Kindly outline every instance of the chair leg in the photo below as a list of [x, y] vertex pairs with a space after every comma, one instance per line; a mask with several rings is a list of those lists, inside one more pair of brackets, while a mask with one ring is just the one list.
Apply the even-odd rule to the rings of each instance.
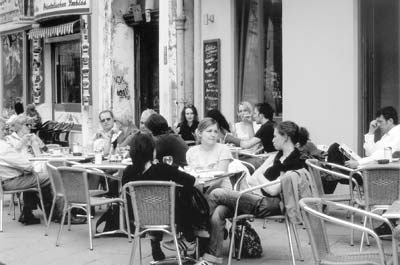
[[51, 208], [48, 219], [47, 226], [45, 233], [45, 236], [49, 235], [48, 234], [49, 229], [52, 218], [53, 213], [55, 206], [57, 196], [53, 196], [53, 199]]
[[[350, 236], [350, 246], [354, 246], [354, 229], [351, 229]], [[351, 223], [354, 224], [354, 213], [351, 213]]]
[[[360, 247], [359, 251], [362, 252], [364, 242], [365, 234], [363, 231], [362, 233], [360, 245]], [[363, 226], [366, 227], [367, 225], [367, 220], [368, 222], [367, 217], [368, 216], [365, 216], [363, 222]], [[368, 238], [368, 234], [366, 237]]]
[[285, 217], [285, 225], [287, 232], [288, 239], [289, 243], [289, 248], [291, 253], [292, 263], [294, 265], [296, 264], [295, 261], [293, 246], [292, 238], [290, 229], [288, 217], [286, 215]]
[[297, 228], [295, 224], [291, 223], [292, 228], [296, 243], [299, 255], [299, 257], [300, 261], [304, 261], [304, 259], [301, 246], [301, 242], [300, 242], [298, 233]]
[[71, 207], [68, 207], [68, 231], [71, 231]]
[[[135, 228], [136, 232], [135, 230], [134, 241], [132, 247], [130, 258], [129, 265], [134, 265], [133, 260], [134, 262], [134, 256], [136, 251], [136, 247], [137, 247], [139, 243], [140, 237], [138, 230], [140, 228]], [[140, 265], [142, 264], [140, 259]]]
[[125, 216], [126, 223], [128, 235], [128, 242], [131, 243], [132, 241], [130, 226], [130, 222], [129, 218], [128, 209], [127, 204], [122, 208], [124, 208]]
[[93, 237], [92, 232], [91, 215], [91, 209], [90, 205], [87, 205], [87, 210], [86, 208], [87, 214], [87, 218], [89, 233], [89, 238], [90, 250], [93, 250]]
[[58, 248], [59, 244], [59, 240], [61, 236], [62, 231], [65, 219], [67, 211], [69, 210], [66, 209], [66, 205], [63, 210], [63, 214], [61, 220], [60, 226], [58, 234], [56, 241], [56, 245]]
[[0, 232], [3, 232], [3, 202], [4, 198], [2, 194], [1, 193], [0, 200]]
[[[239, 262], [241, 258], [241, 254], [243, 246], [244, 235], [246, 231], [246, 228], [244, 224], [242, 224], [241, 231], [241, 236], [240, 240], [239, 247], [236, 259], [237, 259]], [[265, 224], [265, 221], [264, 222]]]
[[234, 240], [235, 236], [236, 224], [237, 221], [234, 219], [232, 220], [231, 233], [230, 246], [229, 248], [228, 261], [227, 265], [231, 265], [232, 258], [233, 254], [234, 246]]
[[173, 238], [175, 245], [177, 255], [178, 263], [180, 265], [182, 265], [182, 261], [181, 256], [179, 249], [178, 241], [177, 238], [175, 229], [172, 225], [171, 231], [172, 229]]

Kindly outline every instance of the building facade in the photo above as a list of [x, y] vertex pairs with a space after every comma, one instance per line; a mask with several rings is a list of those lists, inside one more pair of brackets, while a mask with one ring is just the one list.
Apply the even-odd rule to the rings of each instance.
[[211, 108], [219, 108], [230, 122], [235, 122], [238, 102], [245, 100], [254, 103], [267, 101], [275, 108], [277, 120], [292, 120], [309, 129], [313, 141], [318, 144], [342, 142], [361, 152], [362, 137], [377, 109], [387, 105], [399, 106], [399, 3], [394, 0], [220, 0], [112, 0], [89, 1], [15, 0], [0, 5], [0, 36], [2, 40], [0, 92], [3, 96], [0, 105], [4, 116], [11, 109], [16, 97], [21, 97], [27, 103], [34, 102], [45, 120], [72, 121], [77, 124], [72, 140], [87, 143], [91, 134], [99, 127], [97, 113], [105, 109], [112, 109], [118, 119], [137, 124], [141, 111], [147, 108], [157, 109], [172, 125], [178, 121], [183, 104], [194, 103], [201, 117]]

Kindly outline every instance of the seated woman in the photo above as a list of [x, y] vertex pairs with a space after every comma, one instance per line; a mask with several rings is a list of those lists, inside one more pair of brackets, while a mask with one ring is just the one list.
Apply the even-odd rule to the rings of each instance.
[[[129, 165], [125, 170], [122, 177], [122, 183], [124, 184], [131, 181], [152, 180], [157, 181], [173, 181], [183, 186], [183, 189], [178, 188], [178, 191], [183, 195], [179, 200], [176, 200], [176, 220], [179, 230], [183, 232], [186, 239], [192, 241], [194, 237], [191, 232], [191, 228], [194, 221], [190, 219], [190, 214], [183, 214], [184, 211], [181, 203], [189, 199], [184, 196], [190, 196], [190, 189], [196, 184], [194, 177], [173, 167], [166, 164], [157, 164], [153, 163], [156, 156], [155, 147], [155, 143], [152, 136], [149, 134], [139, 133], [133, 138], [130, 150], [130, 154], [132, 161], [132, 165]], [[154, 233], [151, 242], [153, 260], [163, 260], [165, 256], [161, 249], [160, 244], [162, 237], [162, 233]], [[130, 220], [133, 220], [133, 215], [130, 211]]]
[[[301, 159], [299, 150], [295, 148], [300, 133], [299, 128], [294, 122], [288, 121], [284, 121], [277, 125], [274, 131], [273, 145], [279, 152], [274, 156], [269, 157], [264, 163], [251, 177], [248, 182], [251, 187], [270, 182], [279, 178], [283, 172], [300, 169], [305, 166], [304, 160]], [[224, 189], [215, 189], [210, 193], [209, 198], [211, 209], [211, 236], [207, 252], [203, 256], [203, 260], [196, 264], [201, 265], [222, 264], [222, 251], [224, 232], [226, 221], [225, 219], [233, 216], [236, 202], [240, 192]], [[281, 184], [270, 186], [257, 192], [245, 194], [241, 198], [238, 211], [242, 214], [252, 214], [256, 217], [264, 217], [280, 212], [280, 200]]]
[[32, 122], [33, 126], [31, 130], [32, 133], [36, 133], [36, 132], [40, 127], [42, 125], [42, 121], [41, 117], [34, 104], [28, 104], [25, 112], [27, 117], [33, 120]]
[[[221, 171], [228, 172], [228, 165], [233, 159], [232, 155], [229, 149], [224, 145], [217, 142], [219, 137], [220, 132], [217, 123], [214, 119], [210, 118], [205, 118], [199, 123], [197, 131], [197, 135], [200, 141], [200, 144], [192, 147], [187, 151], [186, 155], [186, 159], [188, 164], [192, 169], [199, 170], [216, 170]], [[214, 185], [227, 188], [232, 189], [232, 187], [229, 180], [224, 179], [221, 183], [217, 183]]]
[[195, 141], [195, 130], [196, 130], [199, 123], [198, 118], [198, 113], [196, 108], [192, 105], [188, 105], [183, 108], [183, 109], [181, 113], [181, 121], [177, 126], [177, 131], [185, 141]]
[[252, 116], [253, 109], [250, 103], [245, 101], [239, 103], [238, 110], [238, 116], [239, 120], [238, 122], [234, 124], [234, 134], [237, 138], [246, 140], [252, 138], [255, 134], [253, 125]]

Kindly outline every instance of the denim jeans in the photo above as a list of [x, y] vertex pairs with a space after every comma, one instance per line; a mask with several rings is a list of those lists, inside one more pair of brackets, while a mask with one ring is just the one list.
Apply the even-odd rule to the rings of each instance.
[[[222, 246], [224, 234], [224, 230], [226, 222], [226, 218], [230, 218], [233, 217], [237, 199], [239, 196], [239, 192], [225, 189], [215, 189], [210, 194], [208, 198], [209, 199], [211, 214], [211, 224], [210, 239], [208, 251], [203, 257], [205, 260], [215, 263], [222, 263]], [[250, 193], [248, 194], [244, 194], [239, 201], [238, 214], [250, 214], [260, 218], [279, 212], [280, 208], [279, 204], [280, 200], [278, 197], [266, 197]]]

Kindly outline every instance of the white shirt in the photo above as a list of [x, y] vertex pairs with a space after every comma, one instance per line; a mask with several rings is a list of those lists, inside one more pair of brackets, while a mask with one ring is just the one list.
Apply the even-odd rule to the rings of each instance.
[[364, 146], [365, 152], [367, 156], [358, 161], [360, 165], [366, 164], [375, 160], [382, 159], [384, 158], [384, 147], [391, 147], [393, 152], [400, 151], [400, 125], [397, 125], [383, 135], [379, 141], [374, 142], [374, 134], [364, 134]]
[[32, 165], [27, 156], [18, 152], [8, 143], [0, 138], [0, 178], [4, 178], [4, 179], [16, 177], [22, 175], [24, 171], [32, 172]]

